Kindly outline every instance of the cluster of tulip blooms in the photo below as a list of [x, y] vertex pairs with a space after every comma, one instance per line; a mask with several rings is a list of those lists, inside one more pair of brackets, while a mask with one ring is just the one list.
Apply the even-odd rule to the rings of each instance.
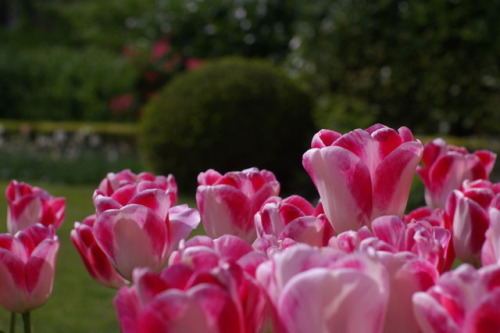
[[[500, 185], [488, 180], [497, 156], [489, 151], [468, 152], [465, 148], [450, 146], [439, 138], [423, 146], [405, 126], [397, 130], [378, 124], [364, 130], [358, 129], [343, 135], [330, 130], [321, 130], [312, 138], [312, 146], [303, 156], [303, 165], [318, 190], [319, 200], [315, 206], [300, 195], [279, 198], [280, 185], [271, 171], [254, 168], [223, 174], [211, 169], [199, 174], [196, 198], [198, 210], [177, 204], [177, 186], [173, 176], [156, 176], [150, 173], [135, 174], [127, 170], [108, 174], [93, 195], [96, 213], [74, 224], [71, 237], [90, 275], [102, 285], [118, 289], [114, 303], [122, 332], [343, 332], [500, 332]], [[9, 234], [0, 235], [0, 305], [14, 313], [26, 313], [42, 305], [50, 295], [58, 243], [54, 233], [64, 213], [64, 200], [22, 183], [12, 182], [7, 190]], [[405, 213], [412, 181], [416, 172], [425, 186], [426, 206]], [[187, 238], [201, 221], [206, 235]]]

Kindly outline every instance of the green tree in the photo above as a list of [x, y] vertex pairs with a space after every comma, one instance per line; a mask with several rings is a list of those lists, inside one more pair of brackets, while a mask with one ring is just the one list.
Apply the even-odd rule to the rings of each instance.
[[231, 55], [237, 55], [247, 57], [263, 57], [279, 61], [283, 59], [289, 52], [289, 43], [293, 36], [295, 23], [300, 15], [298, 7], [302, 0], [171, 0], [155, 0], [154, 5], [143, 15], [131, 21], [146, 38], [153, 40], [168, 32], [172, 37], [172, 45], [187, 56], [205, 59]]
[[291, 58], [291, 62], [295, 69], [310, 80], [315, 89], [329, 102], [323, 109], [337, 110], [339, 117], [347, 118], [354, 109], [354, 120], [366, 118], [394, 126], [407, 125], [420, 132], [461, 135], [498, 133], [500, 117], [498, 106], [500, 102], [500, 32], [500, 0], [476, 2], [453, 0], [426, 0], [420, 1], [380, 0], [318, 0], [309, 2], [304, 8], [304, 18], [300, 23], [298, 36], [295, 42], [298, 47]]

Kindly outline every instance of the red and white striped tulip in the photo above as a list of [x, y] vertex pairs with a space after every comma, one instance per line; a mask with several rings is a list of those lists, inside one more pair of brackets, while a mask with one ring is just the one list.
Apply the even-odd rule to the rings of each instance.
[[17, 313], [25, 313], [40, 307], [45, 304], [51, 295], [56, 267], [56, 260], [60, 244], [53, 225], [45, 226], [41, 224], [37, 224], [18, 232], [14, 235], [8, 234], [0, 234], [0, 305], [10, 312]]
[[[365, 227], [357, 231], [347, 231], [331, 239], [329, 246], [350, 253], [361, 253], [370, 254], [386, 270], [388, 281], [388, 301], [382, 332], [387, 333], [412, 332], [420, 333], [413, 313], [412, 298], [413, 294], [418, 291], [424, 291], [435, 284], [439, 276], [437, 256], [443, 252], [438, 241], [433, 234], [429, 224], [423, 223], [425, 221], [413, 222], [414, 226], [406, 226], [397, 216], [382, 216], [372, 222], [373, 234]], [[448, 232], [446, 240], [449, 241], [450, 237]]]
[[257, 278], [267, 289], [268, 294], [273, 305], [274, 332], [382, 332], [384, 318], [388, 300], [388, 280], [387, 273], [384, 267], [364, 253], [359, 252], [348, 254], [329, 248], [320, 249], [302, 244], [285, 248], [282, 252], [275, 253], [269, 261], [260, 265], [257, 270]]
[[65, 198], [52, 196], [46, 191], [38, 187], [35, 187], [25, 183], [12, 180], [9, 184], [6, 190], [6, 195], [8, 206], [7, 226], [10, 233], [14, 234], [18, 231], [25, 229], [37, 223], [40, 223], [46, 226], [53, 225], [56, 229], [60, 227], [63, 222], [65, 214], [65, 206], [66, 202]]
[[93, 231], [96, 242], [122, 277], [130, 281], [135, 267], [146, 267], [159, 272], [167, 261], [170, 254], [177, 246], [181, 239], [186, 238], [192, 230], [196, 228], [200, 221], [199, 212], [184, 205], [168, 208], [165, 191], [155, 190], [155, 195], [147, 196], [148, 200], [140, 201], [144, 204], [128, 204], [118, 209], [107, 210], [98, 215], [93, 227]]
[[417, 168], [417, 172], [425, 186], [425, 198], [427, 205], [433, 208], [444, 208], [448, 197], [453, 190], [459, 189], [464, 180], [471, 180], [483, 179], [487, 180], [493, 168], [496, 158], [496, 154], [485, 150], [481, 150], [470, 153], [464, 148], [451, 145], [447, 145], [443, 139], [438, 138], [430, 142], [425, 145], [422, 159], [423, 165]]
[[322, 130], [313, 137], [311, 148], [303, 156], [303, 165], [313, 181], [319, 193], [326, 214], [335, 231], [340, 233], [349, 230], [356, 230], [364, 226], [369, 226], [371, 221], [378, 216], [387, 215], [403, 216], [406, 206], [414, 173], [421, 158], [423, 147], [420, 141], [414, 139], [410, 129], [401, 126], [398, 131], [377, 123], [365, 130], [357, 129], [344, 135], [328, 130]]
[[315, 246], [323, 246], [327, 245], [330, 238], [334, 235], [334, 231], [326, 217], [323, 213], [318, 211], [314, 206], [301, 196], [293, 195], [284, 199], [277, 197], [271, 197], [263, 204], [259, 212], [255, 213], [255, 225], [259, 239], [266, 235], [274, 235], [279, 242], [288, 237], [293, 240]]
[[[148, 270], [138, 269], [134, 270], [134, 286], [120, 290], [115, 300], [118, 316], [124, 333], [135, 332], [262, 332], [267, 317], [265, 292], [254, 279], [252, 274], [244, 267], [255, 253], [247, 241], [232, 235], [226, 235], [214, 240], [206, 236], [197, 236], [181, 244], [178, 251], [173, 253], [168, 267], [159, 274], [154, 274]], [[260, 262], [264, 260], [262, 255]]]
[[495, 264], [497, 263], [500, 264], [500, 195], [496, 195], [492, 201], [488, 210], [489, 218], [489, 227], [485, 235], [485, 241], [482, 248], [481, 253], [481, 262], [483, 266]]
[[413, 309], [412, 297], [417, 292], [425, 291], [436, 284], [439, 274], [435, 267], [428, 261], [419, 257], [413, 253], [405, 251], [394, 253], [383, 251], [378, 251], [377, 255], [379, 262], [386, 268], [389, 284], [389, 298], [383, 328], [383, 333], [419, 333], [421, 332], [417, 324]]
[[139, 268], [134, 271], [133, 286], [120, 288], [114, 301], [122, 333], [151, 332], [163, 332], [182, 333], [186, 332], [199, 333], [245, 332], [237, 304], [233, 298], [231, 292], [218, 282], [216, 278], [209, 275], [198, 276], [195, 271], [184, 265], [175, 265], [167, 268], [159, 274], [154, 273], [147, 269]]
[[198, 186], [196, 194], [196, 199], [205, 231], [211, 237], [216, 238], [226, 234], [232, 234], [242, 238], [251, 243], [257, 238], [254, 222], [254, 216], [259, 210], [262, 205], [268, 198], [279, 194], [280, 185], [272, 172], [251, 167], [240, 172], [229, 172], [223, 175], [211, 169], [198, 175]]
[[[393, 247], [392, 253], [407, 251], [428, 262], [441, 273], [451, 268], [454, 260], [454, 255], [451, 249], [451, 232], [441, 227], [434, 226], [425, 220], [413, 220], [406, 225], [401, 218], [394, 216], [383, 216], [375, 219], [372, 223], [372, 227], [373, 233], [376, 239], [384, 242], [383, 247], [386, 252], [389, 245]], [[370, 241], [366, 241], [362, 246], [366, 246]]]
[[125, 183], [121, 186], [113, 191], [104, 192], [98, 189], [94, 192], [93, 199], [97, 215], [107, 210], [114, 209], [118, 209], [128, 204], [135, 204], [146, 205], [153, 209], [163, 216], [168, 208], [175, 204], [177, 200], [177, 187], [172, 177], [171, 182], [157, 182], [146, 180], [139, 180], [135, 183]]
[[[169, 259], [169, 265], [185, 262], [189, 264], [199, 271], [202, 270], [211, 270], [224, 263], [236, 263], [245, 270], [247, 264], [251, 264], [252, 260], [256, 259], [258, 262], [251, 265], [256, 266], [267, 258], [261, 253], [255, 252], [251, 245], [244, 240], [236, 236], [227, 234], [215, 239], [205, 236], [195, 236], [188, 240], [181, 242], [178, 250], [172, 253]], [[253, 266], [249, 273], [253, 273]]]
[[137, 174], [133, 173], [128, 168], [117, 173], [108, 173], [106, 177], [100, 183], [98, 187], [99, 193], [105, 196], [112, 196], [117, 191], [122, 190], [123, 187], [137, 187], [141, 182], [153, 183], [148, 186], [168, 191], [170, 198], [171, 203], [174, 204], [177, 202], [177, 196], [178, 188], [174, 176], [170, 174], [167, 176], [158, 176], [148, 172], [144, 172]]
[[427, 206], [423, 206], [416, 209], [403, 216], [404, 223], [409, 223], [415, 220], [424, 220], [428, 222], [433, 226], [441, 227], [446, 229], [450, 229], [450, 227], [445, 225], [444, 217], [443, 216], [444, 212], [444, 208], [439, 208], [433, 209]]
[[489, 208], [495, 197], [500, 195], [500, 184], [493, 184], [488, 181], [483, 180], [469, 181], [465, 180], [460, 190], [454, 190], [450, 195], [447, 202], [444, 215], [446, 225], [451, 226], [453, 233], [452, 243], [457, 258], [465, 262], [475, 265], [480, 265], [481, 250], [485, 241], [485, 234], [490, 226]]
[[70, 237], [80, 256], [90, 276], [103, 286], [111, 288], [118, 288], [125, 285], [129, 282], [119, 275], [111, 264], [107, 256], [96, 242], [93, 229], [95, 221], [95, 214], [84, 219], [81, 223], [75, 221], [74, 228], [71, 232]]
[[464, 264], [453, 270], [445, 273], [439, 278], [437, 285], [424, 292], [417, 292], [413, 297], [414, 313], [422, 333], [453, 333], [500, 332], [500, 265], [490, 265], [477, 270], [468, 264]]

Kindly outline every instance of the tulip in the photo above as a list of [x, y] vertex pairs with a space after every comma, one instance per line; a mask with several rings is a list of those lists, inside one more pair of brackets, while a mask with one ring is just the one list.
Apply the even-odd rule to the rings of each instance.
[[271, 197], [264, 203], [259, 211], [255, 215], [254, 219], [258, 237], [262, 237], [267, 234], [276, 236], [278, 241], [287, 238], [300, 242], [315, 246], [325, 246], [334, 232], [324, 214], [319, 214], [315, 208], [305, 199], [297, 195], [293, 195], [285, 199], [277, 197]]
[[303, 156], [303, 165], [310, 176], [317, 189], [327, 217], [336, 232], [343, 232], [349, 230], [356, 230], [364, 226], [369, 226], [371, 221], [378, 216], [387, 215], [403, 216], [415, 170], [421, 158], [423, 147], [419, 140], [414, 140], [411, 132], [407, 127], [402, 127], [397, 131], [377, 123], [366, 130], [357, 129], [344, 135], [328, 130], [322, 130], [313, 137], [312, 146]]
[[[384, 333], [414, 332], [420, 333], [413, 312], [412, 297], [415, 292], [424, 291], [435, 284], [439, 275], [438, 268], [442, 268], [437, 257], [442, 254], [441, 243], [433, 237], [431, 226], [423, 221], [415, 221], [410, 225], [406, 226], [397, 216], [384, 216], [376, 219], [372, 222], [373, 232], [372, 236], [365, 227], [356, 232], [352, 231], [344, 232], [331, 239], [329, 246], [351, 253], [361, 252], [372, 255], [380, 265], [384, 267], [388, 277], [388, 299], [383, 329]], [[449, 242], [450, 238], [449, 232], [445, 240]]]
[[481, 250], [485, 241], [485, 234], [490, 225], [489, 208], [495, 197], [500, 195], [500, 188], [499, 184], [493, 184], [488, 181], [481, 180], [471, 181], [465, 180], [460, 190], [454, 190], [450, 195], [447, 202], [444, 215], [445, 223], [451, 227], [453, 231], [452, 243], [457, 258], [465, 262], [475, 265], [480, 265]]
[[262, 287], [255, 281], [255, 272], [258, 266], [268, 258], [263, 253], [255, 251], [245, 240], [233, 235], [225, 235], [213, 240], [207, 236], [196, 236], [180, 243], [179, 250], [172, 253], [169, 262], [169, 268], [176, 265], [186, 265], [195, 271], [197, 276], [205, 276], [209, 275], [217, 278], [232, 295], [241, 311], [241, 317], [247, 332], [261, 332], [266, 319], [266, 301]]
[[470, 153], [464, 148], [447, 145], [445, 141], [438, 138], [425, 145], [422, 159], [423, 165], [417, 168], [417, 172], [425, 186], [425, 196], [426, 204], [433, 208], [444, 208], [448, 197], [453, 190], [459, 189], [464, 180], [473, 180], [482, 179], [487, 180], [493, 168], [497, 155], [489, 151], [482, 150]]
[[27, 228], [37, 223], [41, 223], [46, 226], [53, 225], [56, 229], [60, 227], [63, 222], [65, 211], [65, 198], [57, 198], [52, 196], [46, 191], [42, 189], [25, 183], [12, 180], [6, 190], [6, 195], [8, 203], [8, 213], [7, 220], [8, 230], [11, 234], [15, 234], [16, 232]]
[[[186, 241], [182, 241], [178, 250], [172, 253], [169, 260], [170, 265], [183, 262], [188, 262], [199, 270], [200, 269], [205, 269], [209, 270], [220, 264], [222, 262], [237, 262], [243, 257], [253, 252], [252, 246], [242, 239], [233, 235], [224, 235], [219, 238], [213, 239], [207, 236], [196, 236]], [[212, 256], [212, 254], [217, 258], [214, 262], [195, 259], [200, 254], [202, 255], [208, 253]]]
[[232, 235], [226, 235], [214, 240], [206, 236], [197, 236], [181, 243], [178, 250], [171, 255], [169, 266], [156, 275], [148, 269], [134, 269], [133, 286], [121, 288], [115, 299], [115, 305], [123, 332], [262, 332], [266, 318], [266, 302], [263, 289], [241, 265], [254, 253], [247, 241]]
[[500, 195], [496, 195], [491, 204], [488, 210], [489, 220], [489, 226], [485, 234], [485, 241], [482, 248], [481, 253], [481, 262], [483, 266], [490, 265], [498, 263], [500, 264]]
[[164, 211], [173, 205], [177, 200], [177, 189], [175, 183], [171, 184], [165, 183], [159, 183], [152, 181], [142, 180], [135, 183], [126, 183], [119, 187], [113, 191], [103, 191], [99, 188], [93, 193], [93, 201], [96, 208], [96, 214], [98, 215], [104, 211], [111, 209], [118, 209], [128, 204], [138, 204], [145, 205], [159, 212], [160, 215], [164, 215]]
[[[414, 220], [406, 225], [400, 217], [392, 216], [383, 216], [375, 219], [372, 223], [373, 236], [385, 243], [384, 248], [387, 252], [387, 245], [394, 247], [392, 253], [407, 251], [412, 253], [428, 262], [440, 272], [443, 272], [451, 268], [454, 260], [454, 256], [451, 250], [451, 232], [441, 227], [433, 226], [425, 220]], [[363, 241], [367, 243], [370, 241]], [[367, 245], [363, 244], [361, 247]]]
[[487, 266], [477, 270], [468, 264], [463, 264], [454, 270], [444, 273], [439, 279], [436, 285], [425, 292], [418, 292], [414, 294], [413, 299], [414, 313], [422, 333], [500, 332], [500, 326], [500, 265]]
[[299, 244], [287, 248], [280, 252], [275, 253], [269, 261], [262, 264], [258, 267], [256, 275], [259, 282], [266, 287], [272, 305], [274, 320], [274, 332], [381, 332], [387, 305], [388, 295], [388, 282], [385, 268], [365, 253], [360, 252], [349, 254], [327, 248], [319, 249], [303, 244]]
[[198, 175], [198, 186], [196, 194], [196, 199], [206, 233], [211, 237], [216, 238], [226, 234], [232, 234], [251, 242], [255, 241], [256, 233], [254, 222], [254, 216], [259, 210], [261, 206], [269, 197], [278, 195], [280, 186], [273, 173], [269, 171], [251, 168], [238, 172], [230, 172], [223, 175], [211, 169]]
[[134, 270], [133, 286], [121, 288], [114, 301], [122, 333], [151, 332], [169, 332], [176, 333], [191, 332], [196, 333], [215, 332], [243, 332], [242, 325], [237, 306], [232, 298], [230, 292], [214, 280], [208, 281], [200, 281], [192, 286], [181, 288], [170, 285], [171, 281], [191, 279], [196, 280], [194, 272], [185, 267], [176, 265], [168, 268], [159, 275], [152, 272], [147, 269], [138, 269]]
[[439, 208], [433, 209], [427, 206], [425, 206], [416, 209], [403, 216], [404, 223], [409, 223], [414, 220], [424, 220], [428, 222], [433, 226], [437, 226], [439, 227], [446, 228], [443, 216], [444, 212], [444, 208]]
[[[128, 204], [118, 209], [109, 209], [98, 215], [93, 227], [93, 234], [98, 245], [121, 276], [130, 281], [132, 277], [133, 269], [137, 267], [148, 267], [155, 271], [159, 271], [167, 261], [170, 254], [178, 244], [180, 240], [188, 236], [191, 231], [199, 224], [199, 215], [196, 210], [188, 208], [187, 205], [175, 206], [169, 209], [160, 204], [166, 202], [161, 198], [167, 194], [158, 190], [155, 194], [157, 200], [149, 200], [150, 206], [135, 204]], [[157, 208], [156, 212], [153, 208]]]
[[71, 236], [73, 242], [80, 254], [91, 276], [105, 286], [117, 288], [131, 281], [133, 269], [137, 267], [147, 267], [157, 272], [161, 270], [166, 263], [170, 254], [177, 246], [182, 239], [187, 237], [192, 230], [196, 228], [200, 221], [199, 213], [195, 209], [191, 209], [186, 205], [173, 206], [177, 199], [177, 187], [173, 176], [163, 177], [147, 173], [133, 174], [128, 169], [116, 174], [110, 173], [100, 184], [98, 189], [94, 192], [93, 199], [96, 210], [95, 216], [87, 218], [83, 223], [76, 223]]
[[272, 255], [273, 253], [280, 252], [286, 248], [300, 243], [290, 238], [286, 238], [280, 239], [273, 235], [264, 234], [263, 236], [257, 238], [252, 245], [255, 251], [265, 254], [268, 257]]
[[60, 244], [58, 237], [55, 235], [54, 226], [51, 225], [47, 227], [41, 224], [37, 224], [18, 232], [14, 235], [8, 234], [0, 234], [0, 305], [12, 313], [26, 313], [44, 305], [51, 295], [56, 267], [56, 259]]
[[[101, 195], [109, 197], [115, 196], [117, 201], [123, 201], [118, 198], [122, 197], [140, 185], [140, 184], [145, 182], [147, 184], [142, 184], [141, 188], [157, 188], [169, 192], [171, 204], [175, 204], [177, 201], [177, 195], [178, 189], [173, 175], [163, 176], [157, 176], [151, 173], [143, 172], [136, 175], [127, 169], [116, 173], [108, 173], [106, 177], [100, 183], [98, 187], [97, 192]], [[124, 192], [125, 193], [113, 195], [113, 194], [118, 191]]]
[[96, 242], [93, 229], [95, 221], [95, 214], [84, 219], [81, 223], [75, 221], [74, 228], [70, 233], [71, 240], [76, 248], [90, 276], [103, 286], [111, 288], [118, 288], [126, 285], [128, 281], [119, 275], [111, 264], [108, 258]]
[[428, 261], [423, 259], [412, 253], [406, 251], [394, 253], [380, 251], [376, 253], [380, 263], [386, 268], [389, 284], [389, 298], [383, 328], [383, 333], [398, 333], [402, 332], [409, 333], [420, 333], [413, 310], [412, 298], [415, 293], [425, 291], [436, 284], [439, 274], [435, 267]]

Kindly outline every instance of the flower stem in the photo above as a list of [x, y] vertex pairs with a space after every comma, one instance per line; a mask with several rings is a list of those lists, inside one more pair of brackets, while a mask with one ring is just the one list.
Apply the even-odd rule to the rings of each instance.
[[31, 314], [29, 311], [22, 314], [24, 330], [24, 333], [30, 333], [32, 332], [31, 327]]
[[15, 333], [16, 323], [16, 314], [15, 312], [11, 312], [10, 320], [10, 324], [9, 333]]

